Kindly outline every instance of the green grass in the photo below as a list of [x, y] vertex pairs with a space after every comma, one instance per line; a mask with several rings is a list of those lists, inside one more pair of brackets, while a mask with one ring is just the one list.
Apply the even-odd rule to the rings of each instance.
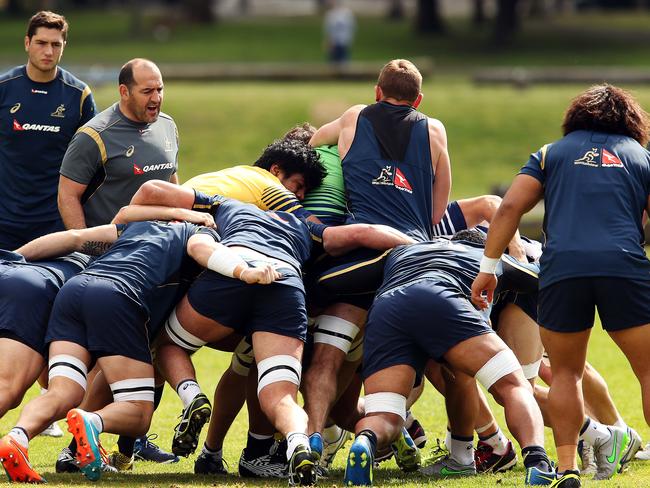
[[[355, 60], [385, 61], [392, 58], [425, 56], [432, 57], [440, 70], [472, 70], [479, 66], [619, 65], [641, 67], [649, 67], [646, 47], [650, 39], [650, 12], [570, 14], [557, 17], [524, 19], [522, 32], [510, 46], [498, 49], [491, 43], [492, 23], [478, 28], [465, 19], [450, 19], [448, 33], [444, 36], [425, 36], [415, 33], [410, 20], [389, 22], [382, 18], [360, 18], [353, 54]], [[212, 26], [176, 24], [173, 18], [145, 18], [143, 28], [134, 37], [128, 12], [121, 10], [99, 12], [63, 11], [70, 20], [70, 36], [64, 59], [67, 64], [105, 64], [120, 65], [129, 58], [141, 56], [149, 57], [158, 62], [269, 61], [323, 61], [321, 18], [316, 16], [292, 18], [257, 18], [227, 19]], [[26, 20], [10, 20], [0, 17], [0, 58], [3, 64], [20, 63], [24, 58], [22, 43]], [[156, 41], [153, 34], [157, 23], [163, 23], [170, 32], [166, 41]]]

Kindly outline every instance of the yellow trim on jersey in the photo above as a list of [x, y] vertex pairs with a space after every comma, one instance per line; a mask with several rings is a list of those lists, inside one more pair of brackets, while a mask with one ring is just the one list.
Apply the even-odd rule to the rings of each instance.
[[86, 98], [91, 94], [91, 90], [89, 86], [86, 86], [83, 91], [81, 95], [79, 111], [80, 117], [83, 115], [83, 106]]
[[280, 210], [291, 212], [301, 207], [295, 195], [287, 190], [281, 183], [279, 179], [266, 170], [258, 167], [242, 165], [210, 173], [198, 175], [185, 182], [182, 186], [194, 189], [210, 195], [219, 195], [246, 203], [252, 204], [263, 210]]
[[86, 134], [93, 139], [96, 143], [100, 152], [101, 160], [104, 165], [107, 161], [107, 154], [105, 145], [99, 133], [94, 129], [85, 125], [84, 127], [80, 128], [79, 132]]
[[549, 144], [545, 144], [541, 149], [541, 159], [540, 166], [543, 171], [544, 168], [546, 155]]
[[344, 274], [362, 267], [368, 266], [374, 264], [379, 261], [386, 257], [393, 249], [389, 249], [384, 252], [379, 256], [370, 260], [355, 264], [351, 266], [329, 274], [322, 277], [318, 279], [318, 284], [328, 279]]

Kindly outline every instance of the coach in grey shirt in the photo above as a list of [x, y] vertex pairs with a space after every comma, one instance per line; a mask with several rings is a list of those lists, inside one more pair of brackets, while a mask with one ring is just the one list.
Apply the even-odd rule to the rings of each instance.
[[153, 62], [143, 59], [133, 59], [123, 66], [119, 75], [120, 101], [103, 111], [78, 130], [67, 149], [61, 166], [58, 193], [58, 207], [66, 228], [81, 228], [109, 223], [122, 206], [128, 205], [132, 196], [146, 180], [161, 179], [177, 183], [178, 132], [173, 119], [160, 111], [163, 99], [163, 84], [161, 72]]

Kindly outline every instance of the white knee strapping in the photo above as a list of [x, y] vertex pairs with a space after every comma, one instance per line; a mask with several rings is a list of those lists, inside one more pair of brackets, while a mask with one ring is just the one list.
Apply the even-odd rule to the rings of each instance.
[[349, 350], [345, 358], [345, 362], [355, 362], [361, 360], [363, 353], [363, 343], [364, 333], [359, 332], [351, 345]]
[[58, 376], [61, 377], [65, 377], [79, 384], [85, 391], [87, 386], [87, 367], [81, 360], [73, 356], [63, 354], [50, 357], [48, 364], [48, 378], [51, 379]]
[[113, 394], [113, 398], [115, 402], [137, 401], [143, 401], [154, 402], [154, 377], [149, 378], [140, 378], [128, 379], [116, 382], [109, 385]]
[[406, 419], [406, 397], [396, 393], [388, 392], [380, 392], [367, 395], [364, 398], [364, 410], [366, 415], [373, 413], [390, 413], [398, 415], [404, 420]]
[[258, 386], [257, 390], [258, 396], [262, 389], [270, 384], [277, 382], [287, 381], [299, 386], [301, 379], [301, 365], [300, 361], [292, 356], [286, 355], [276, 355], [263, 360], [258, 363]]
[[475, 376], [476, 380], [484, 386], [488, 390], [500, 379], [509, 374], [521, 369], [521, 367], [513, 352], [509, 349], [504, 349], [496, 354], [481, 367]]
[[165, 329], [169, 338], [177, 345], [190, 352], [195, 352], [207, 343], [199, 338], [186, 331], [180, 323], [177, 317], [175, 309], [174, 308], [165, 324]]
[[250, 369], [254, 361], [254, 353], [251, 345], [245, 338], [240, 341], [232, 355], [231, 366], [232, 371], [241, 376], [247, 377], [250, 371]]
[[352, 343], [359, 332], [359, 328], [354, 324], [348, 321], [338, 317], [327, 315], [321, 315], [316, 320], [316, 326], [314, 334], [314, 343], [322, 343], [330, 345], [339, 349], [346, 354], [350, 349]]
[[540, 366], [542, 359], [540, 359], [532, 363], [521, 365], [525, 378], [529, 380], [537, 377], [539, 372]]

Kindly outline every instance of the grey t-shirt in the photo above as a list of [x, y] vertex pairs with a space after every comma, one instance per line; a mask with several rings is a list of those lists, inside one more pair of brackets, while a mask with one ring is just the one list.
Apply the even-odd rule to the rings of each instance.
[[87, 227], [109, 223], [122, 206], [128, 205], [133, 195], [145, 181], [154, 179], [169, 180], [171, 176], [177, 172], [178, 136], [176, 125], [171, 117], [161, 112], [156, 122], [151, 124], [134, 122], [124, 116], [116, 102], [80, 128], [71, 141], [63, 159], [60, 174], [74, 181], [88, 186], [81, 199]]

